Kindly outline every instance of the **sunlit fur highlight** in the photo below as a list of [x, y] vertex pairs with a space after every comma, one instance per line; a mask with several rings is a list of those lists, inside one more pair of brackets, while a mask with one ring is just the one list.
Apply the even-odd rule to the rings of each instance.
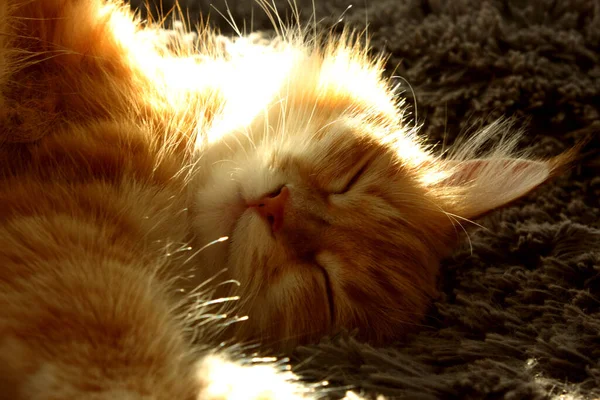
[[[234, 339], [283, 346], [310, 341], [343, 328], [357, 328], [363, 337], [376, 341], [399, 337], [418, 325], [436, 291], [438, 264], [458, 240], [461, 221], [476, 217], [522, 195], [547, 179], [561, 162], [531, 161], [513, 156], [515, 140], [498, 124], [469, 140], [449, 158], [436, 157], [423, 146], [403, 114], [402, 103], [384, 75], [384, 59], [370, 56], [361, 39], [349, 33], [335, 39], [306, 34], [302, 28], [282, 30], [276, 41], [261, 44], [249, 39], [223, 40], [209, 30], [201, 30], [197, 45], [164, 36], [157, 27], [140, 23], [122, 3], [91, 0], [0, 0], [0, 383], [0, 399], [286, 399], [319, 397], [312, 389], [296, 384], [294, 376], [269, 365], [255, 366], [229, 362], [223, 353], [206, 346], [208, 335], [230, 334]], [[245, 202], [271, 192], [282, 184], [290, 186], [291, 200], [280, 235], [271, 235], [265, 222], [245, 208]], [[493, 147], [486, 162], [479, 155], [484, 143], [500, 134], [510, 139]], [[350, 193], [338, 193], [364, 165], [363, 174]], [[228, 330], [205, 329], [204, 323], [224, 320]], [[220, 309], [220, 301], [242, 299], [230, 308]], [[229, 238], [201, 251], [205, 244], [225, 236]]]
[[[0, 399], [224, 399], [228, 398], [277, 399], [314, 398], [313, 390], [296, 384], [294, 376], [266, 363], [259, 367], [230, 362], [202, 344], [193, 346], [188, 301], [175, 295], [180, 278], [172, 270], [188, 258], [189, 235], [186, 188], [194, 170], [197, 137], [221, 107], [219, 89], [213, 84], [214, 64], [201, 63], [199, 59], [217, 59], [217, 46], [206, 43], [213, 50], [200, 57], [171, 41], [164, 41], [158, 28], [143, 28], [126, 7], [118, 2], [53, 0], [36, 1], [4, 0], [0, 2], [0, 249]], [[206, 301], [197, 294], [190, 298], [196, 307]], [[186, 82], [174, 79], [186, 75]], [[200, 307], [197, 313], [211, 308]]]
[[[229, 314], [249, 316], [247, 323], [231, 325], [229, 331], [236, 340], [249, 340], [283, 347], [314, 340], [341, 329], [358, 329], [359, 336], [377, 343], [417, 330], [432, 300], [437, 296], [436, 282], [440, 259], [450, 254], [471, 220], [524, 195], [546, 180], [570, 158], [568, 154], [552, 160], [536, 161], [517, 151], [520, 134], [507, 122], [498, 122], [482, 129], [440, 157], [424, 145], [415, 127], [404, 114], [404, 105], [384, 71], [385, 58], [371, 56], [360, 35], [314, 37], [302, 31], [282, 29], [273, 44], [254, 44], [243, 38], [231, 44], [234, 62], [250, 65], [228, 78], [232, 86], [244, 90], [224, 108], [223, 120], [235, 121], [237, 106], [255, 109], [251, 123], [229, 124], [225, 132], [217, 125], [209, 128], [208, 135], [218, 138], [204, 149], [200, 163], [206, 172], [199, 174], [193, 207], [198, 244], [226, 236], [230, 239], [198, 255], [207, 274], [225, 268], [224, 277], [240, 282], [240, 287], [225, 286], [219, 293], [225, 297], [234, 293], [242, 299], [228, 310]], [[244, 205], [276, 190], [285, 184], [291, 192], [281, 231], [272, 235], [268, 224]], [[360, 170], [361, 176], [348, 193], [339, 193]], [[255, 79], [269, 81], [263, 90], [251, 88]], [[270, 97], [267, 103], [253, 102], [254, 95]], [[209, 276], [199, 273], [198, 282]]]

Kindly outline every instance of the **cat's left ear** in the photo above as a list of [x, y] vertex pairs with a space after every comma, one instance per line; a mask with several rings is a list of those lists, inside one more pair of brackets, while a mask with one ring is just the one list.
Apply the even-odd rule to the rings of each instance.
[[525, 195], [553, 176], [559, 166], [565, 163], [557, 158], [545, 161], [538, 161], [514, 158], [492, 158], [488, 159], [476, 159], [461, 161], [441, 161], [445, 177], [435, 185], [443, 193], [447, 194], [447, 210], [468, 219], [474, 219], [505, 205]]

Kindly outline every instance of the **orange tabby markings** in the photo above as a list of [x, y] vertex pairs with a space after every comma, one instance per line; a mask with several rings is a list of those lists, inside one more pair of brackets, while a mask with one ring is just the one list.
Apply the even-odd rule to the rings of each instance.
[[235, 398], [233, 392], [246, 399], [311, 397], [311, 392], [291, 382], [292, 374], [279, 375], [273, 366], [260, 367], [267, 378], [254, 382], [247, 393], [235, 385], [254, 370], [222, 359], [219, 369], [228, 369], [231, 391], [220, 397], [207, 394], [216, 383], [197, 363], [208, 360], [195, 350], [184, 321], [188, 310], [176, 296], [173, 278], [188, 255], [180, 250], [189, 239], [186, 191], [198, 131], [219, 106], [211, 103], [219, 96], [211, 85], [182, 88], [164, 77], [173, 71], [193, 69], [202, 77], [202, 66], [186, 57], [176, 57], [155, 45], [151, 37], [159, 33], [151, 29], [143, 30], [124, 4], [91, 0], [0, 0], [0, 202], [0, 398], [14, 400], [99, 400]]
[[[0, 398], [17, 400], [134, 399], [292, 399], [317, 397], [312, 389], [298, 385], [294, 376], [270, 366], [244, 366], [204, 351], [208, 333], [284, 347], [318, 339], [342, 328], [358, 328], [362, 337], [379, 342], [403, 335], [416, 327], [435, 296], [439, 262], [458, 242], [457, 224], [509, 203], [541, 184], [567, 162], [569, 157], [536, 161], [514, 155], [516, 139], [503, 124], [493, 125], [462, 145], [447, 160], [434, 156], [422, 145], [415, 129], [408, 126], [380, 59], [374, 59], [348, 34], [321, 42], [292, 33], [278, 39], [276, 46], [262, 45], [240, 39], [226, 46], [210, 31], [201, 32], [200, 53], [186, 43], [165, 44], [160, 31], [135, 19], [123, 3], [97, 0], [0, 0], [0, 391]], [[477, 155], [488, 139], [508, 137], [483, 158]], [[206, 321], [226, 321], [227, 329], [203, 330]]]

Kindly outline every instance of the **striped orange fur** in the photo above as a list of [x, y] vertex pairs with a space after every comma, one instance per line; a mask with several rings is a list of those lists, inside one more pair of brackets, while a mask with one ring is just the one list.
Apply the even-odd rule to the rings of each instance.
[[[276, 399], [312, 398], [318, 395], [294, 382], [294, 377], [268, 366], [242, 366], [193, 341], [194, 324], [199, 324], [210, 301], [199, 295], [197, 287], [214, 276], [239, 283], [240, 288], [220, 284], [214, 295], [241, 296], [241, 301], [219, 311], [250, 317], [220, 333], [242, 341], [257, 341], [284, 346], [313, 340], [343, 328], [357, 328], [364, 338], [381, 341], [400, 336], [418, 325], [435, 293], [439, 261], [457, 243], [456, 220], [471, 219], [513, 200], [545, 181], [560, 162], [533, 161], [514, 155], [514, 134], [483, 158], [475, 155], [486, 141], [508, 131], [502, 123], [482, 132], [447, 159], [432, 155], [408, 126], [391, 84], [384, 78], [383, 60], [373, 58], [349, 36], [319, 44], [291, 31], [272, 46], [240, 40], [225, 43], [210, 31], [202, 32], [200, 51], [185, 44], [163, 41], [159, 28], [140, 22], [125, 5], [111, 0], [0, 0], [0, 399], [34, 400], [109, 399]], [[279, 223], [275, 230], [269, 213], [260, 214], [252, 204], [284, 187], [287, 197], [278, 212]], [[198, 252], [207, 243], [224, 236], [230, 239]]]

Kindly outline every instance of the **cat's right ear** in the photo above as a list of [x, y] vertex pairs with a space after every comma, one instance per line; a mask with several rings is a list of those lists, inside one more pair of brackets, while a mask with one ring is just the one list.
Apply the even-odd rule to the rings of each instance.
[[476, 159], [461, 161], [446, 160], [440, 161], [443, 178], [434, 185], [435, 189], [444, 196], [445, 210], [468, 219], [474, 219], [505, 205], [525, 195], [552, 177], [567, 164], [572, 160], [572, 155], [566, 153], [550, 160], [540, 161], [521, 158], [498, 158]]

